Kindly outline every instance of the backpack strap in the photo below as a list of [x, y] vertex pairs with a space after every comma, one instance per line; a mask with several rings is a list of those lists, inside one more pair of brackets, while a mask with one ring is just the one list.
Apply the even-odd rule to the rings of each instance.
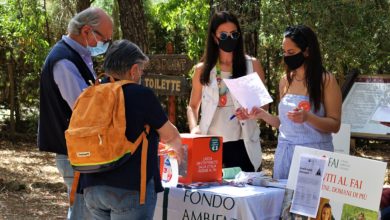
[[147, 166], [147, 162], [148, 142], [148, 135], [150, 130], [150, 126], [148, 125], [144, 125], [145, 129], [140, 135], [134, 143], [135, 146], [138, 146], [141, 142], [142, 140], [141, 162], [141, 166], [140, 171], [141, 175], [140, 186], [140, 204], [144, 204], [145, 202], [146, 192], [146, 188]]
[[78, 186], [80, 176], [80, 172], [76, 171], [74, 173], [74, 177], [71, 189], [69, 196], [69, 200], [70, 206], [73, 206], [75, 198], [76, 193]]

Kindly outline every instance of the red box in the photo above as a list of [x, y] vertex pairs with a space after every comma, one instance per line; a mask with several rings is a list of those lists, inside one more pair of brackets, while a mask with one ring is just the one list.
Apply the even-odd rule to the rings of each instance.
[[[223, 146], [222, 137], [218, 136], [203, 135], [185, 134], [181, 134], [182, 142], [186, 149], [186, 154], [182, 162], [179, 166], [179, 182], [185, 184], [189, 184], [195, 182], [218, 182], [222, 181], [222, 154]], [[163, 169], [163, 163], [164, 159], [162, 155], [160, 158], [160, 173]], [[161, 149], [162, 145], [159, 146]]]

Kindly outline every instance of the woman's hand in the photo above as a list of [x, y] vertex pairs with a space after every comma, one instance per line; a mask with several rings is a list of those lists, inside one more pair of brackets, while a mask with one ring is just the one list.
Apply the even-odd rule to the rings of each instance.
[[236, 116], [238, 120], [245, 120], [249, 119], [249, 114], [247, 110], [248, 109], [242, 108], [238, 108], [237, 110], [236, 108], [235, 115]]
[[184, 154], [185, 148], [184, 150], [184, 145], [170, 145], [159, 142], [161, 143], [159, 144], [165, 147], [161, 149], [159, 149], [158, 154], [159, 156], [164, 155], [169, 155], [169, 156], [174, 158], [177, 159], [178, 163], [181, 164], [183, 160]]
[[172, 148], [171, 148], [174, 152], [174, 158], [176, 158], [179, 164], [181, 164], [184, 158], [184, 145], [178, 145], [176, 146], [172, 146]]
[[263, 118], [267, 115], [267, 111], [260, 107], [253, 107], [250, 113], [249, 114], [251, 119], [265, 119]]
[[289, 119], [295, 123], [304, 123], [307, 119], [309, 113], [308, 112], [304, 110], [299, 108], [296, 108], [291, 111], [288, 111], [287, 116]]
[[198, 124], [196, 127], [195, 125], [195, 127], [191, 129], [190, 133], [193, 134], [201, 134], [201, 131]]
[[262, 118], [266, 115], [266, 111], [264, 109], [257, 107], [253, 107], [251, 111], [249, 113], [247, 109], [243, 108], [238, 108], [235, 113], [236, 117], [240, 120], [255, 119], [264, 119]]

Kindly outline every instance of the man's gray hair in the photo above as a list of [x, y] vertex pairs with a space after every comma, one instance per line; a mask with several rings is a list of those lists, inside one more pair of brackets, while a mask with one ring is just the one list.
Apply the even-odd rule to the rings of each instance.
[[102, 15], [101, 9], [93, 7], [90, 7], [80, 12], [73, 17], [70, 21], [68, 25], [68, 32], [69, 34], [80, 35], [80, 31], [83, 26], [88, 25], [94, 28], [98, 26], [100, 24]]

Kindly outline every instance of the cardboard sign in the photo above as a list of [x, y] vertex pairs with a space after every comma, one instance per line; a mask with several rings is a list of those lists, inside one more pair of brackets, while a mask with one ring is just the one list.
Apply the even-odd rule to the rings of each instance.
[[325, 206], [331, 206], [331, 210], [332, 216], [336, 219], [351, 219], [356, 218], [361, 214], [365, 215], [365, 219], [377, 219], [385, 172], [387, 164], [384, 162], [336, 153], [298, 146], [295, 149], [287, 185], [288, 189], [295, 189], [295, 185], [299, 166], [299, 156], [302, 154], [309, 154], [317, 156], [327, 156], [328, 162], [323, 181], [321, 192], [321, 196], [322, 200], [320, 204], [319, 214]]
[[179, 173], [179, 182], [183, 183], [202, 182], [207, 182], [222, 181], [222, 137], [214, 136], [203, 135], [181, 134], [183, 144], [186, 145], [188, 154], [187, 161], [187, 167], [186, 172]]
[[[218, 182], [222, 181], [222, 137], [205, 135], [181, 134], [182, 142], [185, 146], [186, 150], [186, 154], [183, 159], [181, 164], [179, 166], [179, 182], [185, 184], [189, 184], [195, 182]], [[163, 161], [164, 161], [163, 157], [160, 157], [160, 173], [163, 168]], [[159, 149], [164, 148], [163, 144], [159, 144]]]

